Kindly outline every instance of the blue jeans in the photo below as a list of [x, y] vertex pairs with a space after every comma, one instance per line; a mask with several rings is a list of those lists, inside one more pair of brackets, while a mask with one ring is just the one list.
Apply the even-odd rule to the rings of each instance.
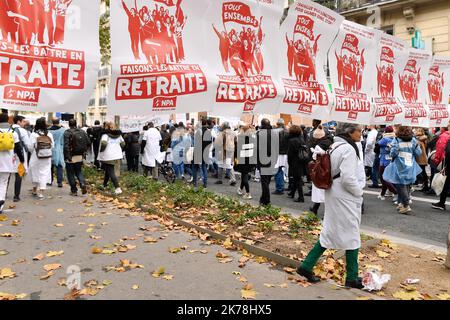
[[61, 165], [55, 166], [57, 165], [52, 165], [52, 182], [53, 184], [55, 170], [56, 168], [56, 174], [58, 186], [59, 185], [63, 183], [63, 166]]
[[284, 192], [285, 187], [284, 174], [283, 167], [279, 167], [277, 173], [276, 172], [275, 177], [276, 191], [279, 192]]
[[379, 156], [376, 156], [374, 160], [374, 161], [371, 173], [371, 177], [372, 185], [374, 186], [378, 186], [379, 182], [378, 181], [379, 168], [380, 164], [380, 160]]
[[204, 163], [200, 165], [198, 164], [193, 165], [192, 172], [194, 186], [197, 187], [198, 185], [198, 171], [200, 168], [201, 172], [203, 181], [203, 187], [205, 188], [207, 187], [208, 171], [208, 165]]
[[178, 164], [173, 164], [173, 167], [175, 172], [176, 178], [181, 178], [182, 175], [184, 175], [184, 163], [182, 162]]
[[66, 163], [67, 178], [71, 187], [71, 192], [75, 193], [77, 192], [76, 179], [74, 178], [77, 178], [79, 182], [81, 187], [85, 186], [85, 180], [82, 172], [82, 168], [83, 162], [78, 162], [80, 163]]
[[398, 202], [399, 204], [403, 204], [405, 207], [409, 205], [410, 195], [410, 185], [408, 185], [396, 184], [395, 186], [397, 190], [398, 194]]

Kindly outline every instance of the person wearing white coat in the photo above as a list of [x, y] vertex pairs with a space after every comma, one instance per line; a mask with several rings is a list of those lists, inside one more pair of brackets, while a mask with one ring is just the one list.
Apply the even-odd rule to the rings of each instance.
[[153, 179], [158, 180], [158, 172], [157, 161], [161, 162], [161, 145], [162, 137], [160, 132], [155, 128], [153, 123], [151, 121], [148, 126], [150, 128], [144, 132], [141, 145], [142, 163], [143, 166], [144, 176], [148, 176], [149, 170], [152, 175]]
[[33, 132], [30, 137], [30, 144], [28, 145], [28, 149], [31, 153], [31, 156], [29, 164], [29, 174], [31, 181], [33, 185], [33, 189], [32, 194], [41, 200], [45, 199], [43, 193], [46, 189], [47, 184], [51, 184], [51, 157], [47, 158], [37, 158], [37, 139], [39, 136], [46, 135], [51, 139], [51, 147], [53, 150], [54, 144], [53, 135], [47, 130], [46, 118], [40, 118], [36, 120], [36, 124]]
[[0, 133], [5, 135], [11, 137], [11, 133], [14, 141], [14, 145], [10, 145], [10, 150], [4, 150], [0, 151], [0, 213], [2, 212], [5, 202], [8, 185], [8, 183], [11, 173], [17, 172], [17, 168], [19, 163], [24, 163], [24, 159], [23, 150], [20, 141], [18, 133], [14, 130], [8, 122], [9, 118], [7, 113], [0, 113]]
[[[24, 129], [25, 123], [25, 118], [19, 115], [14, 117], [13, 122], [15, 123], [11, 126], [17, 134], [19, 138], [19, 142], [22, 148], [24, 156], [24, 161], [23, 165], [26, 172], [28, 169], [28, 146], [30, 142], [28, 130]], [[22, 178], [18, 173], [18, 169], [20, 162], [16, 161], [17, 165], [14, 172], [15, 174], [14, 197], [14, 202], [20, 202], [20, 196], [22, 184]]]
[[331, 154], [331, 175], [334, 179], [331, 188], [325, 191], [325, 212], [322, 231], [319, 240], [296, 272], [312, 283], [321, 281], [313, 273], [313, 269], [319, 259], [326, 249], [335, 249], [346, 250], [346, 287], [363, 289], [362, 279], [358, 277], [358, 253], [361, 245], [360, 234], [361, 213], [363, 200], [363, 188], [365, 183], [364, 166], [357, 143], [361, 138], [361, 128], [358, 124], [340, 123], [335, 131], [337, 135], [332, 146], [334, 150]]

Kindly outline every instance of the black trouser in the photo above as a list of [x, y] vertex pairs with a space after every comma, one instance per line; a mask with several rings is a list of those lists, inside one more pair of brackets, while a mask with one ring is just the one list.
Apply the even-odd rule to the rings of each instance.
[[110, 179], [111, 179], [116, 189], [119, 188], [119, 185], [117, 177], [115, 173], [115, 166], [112, 164], [110, 164], [102, 163], [102, 168], [104, 169], [105, 173], [103, 185], [106, 188]]
[[314, 203], [314, 204], [311, 211], [315, 214], [317, 215], [318, 213], [318, 211], [320, 207], [320, 203]]
[[446, 199], [447, 199], [448, 191], [450, 187], [450, 177], [449, 172], [446, 172], [446, 178], [444, 186], [441, 194], [440, 195], [440, 202], [438, 202], [442, 205], [445, 205]]
[[99, 142], [95, 142], [93, 143], [94, 159], [94, 163], [95, 167], [100, 168], [101, 168], [101, 164], [100, 163], [97, 159], [98, 159], [99, 152], [99, 148], [100, 144]]
[[129, 161], [130, 159], [130, 164], [129, 171], [138, 172], [139, 170], [139, 154], [137, 155], [131, 155]]
[[85, 185], [85, 180], [82, 171], [83, 162], [78, 162], [76, 163], [66, 163], [66, 168], [67, 178], [71, 188], [71, 193], [75, 193], [78, 191], [76, 183], [76, 178], [79, 182], [82, 189]]
[[294, 175], [293, 180], [293, 185], [292, 194], [295, 198], [295, 194], [298, 190], [299, 195], [299, 199], [304, 199], [303, 190], [303, 177], [300, 175]]
[[422, 185], [423, 183], [423, 188], [424, 190], [428, 190], [429, 189], [429, 185], [428, 176], [426, 172], [426, 165], [420, 165], [422, 172], [419, 176], [421, 179]]
[[20, 196], [22, 181], [22, 177], [17, 173], [15, 173], [15, 183], [14, 194], [14, 198], [19, 198]]
[[271, 204], [270, 203], [270, 190], [269, 186], [272, 178], [272, 175], [261, 175], [261, 180], [262, 194], [260, 200], [260, 204], [265, 205]]
[[250, 192], [249, 181], [250, 177], [249, 173], [245, 172], [241, 173], [241, 181], [240, 188], [242, 191], [245, 187], [246, 193], [248, 193]]

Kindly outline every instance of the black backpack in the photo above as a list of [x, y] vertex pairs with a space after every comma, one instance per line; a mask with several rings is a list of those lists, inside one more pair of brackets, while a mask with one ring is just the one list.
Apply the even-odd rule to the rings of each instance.
[[79, 129], [73, 129], [71, 133], [71, 152], [72, 156], [83, 155], [88, 151], [88, 145], [87, 136], [85, 132], [83, 130]]

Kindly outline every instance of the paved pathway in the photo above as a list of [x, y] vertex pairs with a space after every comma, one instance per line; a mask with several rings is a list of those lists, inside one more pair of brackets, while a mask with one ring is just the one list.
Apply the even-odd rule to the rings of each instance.
[[[206, 245], [205, 242], [181, 230], [170, 231], [156, 221], [146, 223], [141, 216], [129, 216], [129, 211], [117, 209], [110, 203], [102, 204], [90, 198], [75, 198], [68, 195], [69, 191], [67, 187], [63, 189], [53, 188], [48, 192], [51, 198], [40, 202], [25, 194], [15, 208], [4, 213], [9, 220], [0, 222], [0, 234], [11, 233], [12, 238], [0, 237], [0, 268], [10, 268], [18, 276], [0, 280], [0, 292], [15, 294], [27, 293], [26, 299], [62, 299], [68, 292], [67, 287], [58, 285], [59, 280], [68, 278], [68, 269], [80, 270], [81, 284], [94, 279], [101, 285], [106, 280], [106, 284], [110, 283], [93, 296], [81, 296], [86, 299], [241, 299], [241, 290], [245, 284], [232, 272], [237, 271], [251, 283], [258, 299], [354, 299], [366, 293], [359, 291], [332, 288], [331, 284], [323, 283], [306, 288], [288, 281], [288, 274], [280, 270], [272, 269], [270, 265], [250, 262], [242, 269], [238, 267], [240, 254], [215, 245]], [[113, 246], [114, 242], [137, 247], [125, 253], [105, 254], [91, 254], [92, 247]], [[125, 272], [103, 271], [104, 266], [118, 266], [123, 259], [143, 265], [143, 269], [137, 268]], [[61, 268], [54, 271], [54, 275], [45, 280], [39, 278], [48, 273], [42, 268], [49, 264], [61, 264]], [[37, 261], [32, 260], [37, 254], [63, 250], [64, 254]], [[151, 272], [163, 266], [167, 275], [174, 275], [172, 280], [152, 277]], [[215, 255], [218, 251], [224, 252], [234, 259], [231, 263], [219, 263]], [[175, 254], [169, 252], [169, 248], [187, 246], [187, 249]], [[157, 244], [144, 243], [144, 237], [152, 237], [158, 240]], [[188, 252], [191, 250], [207, 250], [206, 254]], [[139, 230], [141, 226], [149, 227], [150, 231]], [[85, 200], [91, 201], [93, 205], [86, 207]], [[263, 283], [274, 284], [273, 288], [266, 287]], [[135, 239], [119, 242], [123, 237]], [[21, 220], [16, 222], [17, 226], [12, 225], [13, 220]], [[287, 284], [286, 288], [278, 287], [282, 284]], [[139, 285], [138, 289], [133, 289], [133, 285]]]

